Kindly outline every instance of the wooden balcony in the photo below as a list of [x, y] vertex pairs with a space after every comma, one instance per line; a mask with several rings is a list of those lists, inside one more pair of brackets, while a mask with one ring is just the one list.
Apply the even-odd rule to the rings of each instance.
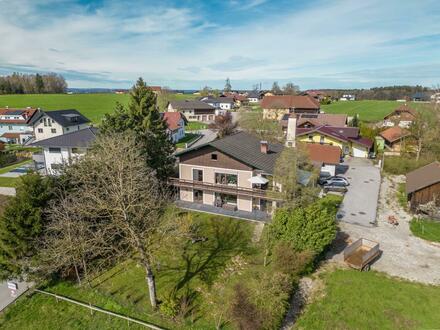
[[279, 201], [283, 201], [279, 193], [271, 190], [267, 190], [255, 188], [249, 188], [241, 187], [233, 185], [227, 185], [212, 183], [190, 180], [181, 179], [177, 178], [170, 178], [169, 183], [175, 187], [193, 189], [216, 192], [218, 193], [233, 194], [239, 196], [245, 196], [262, 198], [268, 200]]

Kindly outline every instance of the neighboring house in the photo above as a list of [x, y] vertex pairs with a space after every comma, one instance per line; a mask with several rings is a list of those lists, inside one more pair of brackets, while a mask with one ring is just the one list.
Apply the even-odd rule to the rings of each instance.
[[405, 142], [406, 138], [411, 135], [409, 131], [399, 126], [395, 126], [387, 129], [378, 134], [385, 140], [385, 148], [395, 153], [400, 153], [406, 146]]
[[435, 201], [436, 205], [440, 206], [440, 162], [437, 161], [422, 167], [411, 172], [406, 175], [406, 194], [412, 210], [416, 210], [419, 205]]
[[[207, 212], [220, 213], [251, 219], [267, 220], [280, 199], [274, 190], [277, 185], [273, 183], [273, 173], [276, 161], [284, 146], [280, 144], [274, 144], [262, 141], [252, 135], [242, 132], [237, 133], [175, 154], [179, 160], [179, 178], [171, 179], [171, 183], [179, 189], [179, 199], [182, 207], [197, 209]], [[300, 182], [305, 184], [309, 178], [301, 174]]]
[[8, 143], [24, 144], [30, 141], [33, 137], [33, 128], [31, 123], [38, 110], [34, 108], [17, 109], [7, 108], [0, 108], [0, 141]]
[[256, 91], [252, 91], [248, 93], [247, 98], [248, 102], [252, 104], [259, 103], [260, 99], [260, 92]]
[[345, 94], [338, 100], [343, 101], [355, 101], [356, 97], [355, 99], [355, 95], [349, 94]]
[[369, 153], [373, 145], [373, 141], [359, 136], [359, 128], [355, 127], [334, 127], [325, 125], [311, 128], [297, 128], [296, 133], [297, 141], [301, 142], [322, 144], [325, 145], [331, 145], [339, 147], [342, 151], [343, 155], [350, 155], [354, 157], [367, 158], [369, 157]]
[[43, 111], [39, 110], [37, 114], [33, 117], [32, 123], [34, 131], [35, 141], [46, 139], [84, 129], [90, 126], [90, 120], [81, 114], [78, 110], [72, 109], [67, 109], [65, 110]]
[[321, 101], [328, 97], [329, 97], [329, 95], [321, 91], [317, 90], [308, 90], [303, 93], [304, 95], [308, 95], [314, 98], [319, 101]]
[[42, 140], [37, 141], [31, 144], [33, 146], [37, 146], [43, 149], [42, 154], [34, 154], [34, 160], [39, 168], [40, 163], [44, 166], [47, 175], [57, 175], [63, 164], [67, 164], [84, 154], [94, 141], [98, 132], [98, 129], [94, 127], [88, 127], [83, 129], [57, 136]]
[[322, 113], [316, 114], [305, 114], [284, 114], [281, 120], [281, 125], [284, 131], [287, 129], [288, 121], [289, 117], [296, 116], [297, 120], [297, 128], [309, 128], [321, 126], [325, 125], [329, 126], [338, 127], [346, 127], [348, 119], [347, 120], [347, 115], [343, 114], [326, 114]]
[[[226, 111], [231, 110], [234, 108], [235, 102], [233, 98], [231, 97], [216, 97], [209, 96], [201, 98], [201, 101], [208, 104], [212, 106], [217, 110], [221, 110]], [[219, 114], [221, 113], [216, 113]]]
[[189, 121], [211, 122], [214, 121], [216, 114], [216, 108], [204, 102], [197, 100], [185, 100], [183, 101], [170, 101], [167, 107], [169, 112], [181, 112], [187, 119]]
[[340, 164], [342, 155], [342, 151], [340, 147], [331, 145], [312, 143], [306, 143], [305, 145], [307, 150], [309, 154], [309, 157], [314, 166], [320, 170], [320, 173], [328, 173], [332, 176], [336, 176], [336, 167]]
[[415, 110], [410, 108], [405, 104], [399, 107], [389, 114], [384, 117], [383, 124], [382, 126], [387, 127], [399, 126], [402, 128], [409, 128], [413, 122], [416, 118], [416, 112]]
[[166, 122], [168, 127], [168, 132], [172, 141], [176, 143], [185, 136], [185, 125], [187, 122], [187, 120], [183, 114], [179, 112], [163, 112], [165, 113], [161, 113], [161, 114]]
[[416, 93], [412, 95], [411, 100], [417, 102], [425, 102], [430, 100], [430, 98], [426, 93], [420, 92], [416, 92]]
[[265, 96], [261, 102], [261, 106], [263, 109], [263, 116], [265, 119], [282, 120], [283, 115], [291, 113], [297, 113], [295, 114], [304, 113], [315, 114], [320, 113], [320, 105], [318, 101], [313, 98], [309, 96], [299, 95], [282, 95], [278, 96]]

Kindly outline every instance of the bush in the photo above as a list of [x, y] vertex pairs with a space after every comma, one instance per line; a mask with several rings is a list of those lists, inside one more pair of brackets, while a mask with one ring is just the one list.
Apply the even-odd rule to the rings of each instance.
[[287, 242], [281, 241], [274, 246], [273, 253], [273, 258], [274, 268], [279, 271], [283, 273], [288, 275], [293, 276], [300, 274], [305, 268], [308, 264], [312, 262], [314, 256], [313, 252], [309, 251], [305, 251], [299, 252], [295, 251], [291, 243]]
[[7, 152], [1, 152], [0, 155], [0, 167], [4, 167], [16, 162], [17, 161], [17, 157], [15, 153]]
[[263, 316], [255, 304], [251, 302], [250, 293], [248, 289], [241, 284], [236, 284], [234, 288], [234, 293], [229, 310], [229, 314], [231, 319], [235, 324], [238, 329], [247, 330], [257, 330], [263, 328], [263, 322], [264, 318]]
[[319, 255], [332, 242], [336, 235], [336, 214], [340, 199], [326, 197], [304, 208], [297, 208], [292, 210], [288, 209], [278, 209], [273, 220], [268, 229], [268, 240], [272, 242], [271, 245], [280, 240], [290, 242], [296, 251], [312, 251]]

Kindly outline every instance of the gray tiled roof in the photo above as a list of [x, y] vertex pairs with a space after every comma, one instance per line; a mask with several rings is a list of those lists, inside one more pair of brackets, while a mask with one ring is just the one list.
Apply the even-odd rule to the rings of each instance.
[[175, 109], [180, 110], [205, 109], [214, 110], [215, 110], [215, 108], [208, 104], [204, 102], [197, 100], [185, 100], [183, 101], [170, 101], [171, 106]]
[[260, 140], [254, 136], [244, 132], [238, 132], [238, 133], [201, 145], [195, 148], [191, 148], [176, 154], [178, 156], [206, 146], [211, 146], [224, 153], [252, 167], [263, 171], [269, 174], [273, 174], [273, 170], [277, 159], [284, 147], [283, 145], [269, 143], [269, 153], [265, 154], [260, 151]]
[[[49, 116], [51, 118], [60, 125], [64, 127], [79, 125], [90, 122], [90, 120], [83, 115], [76, 109], [65, 109], [63, 110], [42, 111], [37, 115], [35, 115], [32, 121], [32, 124], [36, 122], [45, 115]], [[75, 118], [75, 121], [72, 119]]]
[[94, 127], [89, 127], [77, 131], [65, 134], [42, 140], [35, 142], [31, 144], [32, 146], [51, 147], [87, 147], [91, 145], [94, 141], [98, 132], [98, 128]]

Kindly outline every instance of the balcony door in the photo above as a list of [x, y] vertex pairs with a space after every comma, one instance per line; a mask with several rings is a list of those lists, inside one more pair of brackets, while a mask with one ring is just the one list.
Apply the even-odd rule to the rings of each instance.
[[193, 193], [193, 201], [196, 203], [203, 203], [203, 191], [201, 190], [194, 190]]
[[203, 182], [203, 170], [197, 169], [193, 169], [193, 181]]

